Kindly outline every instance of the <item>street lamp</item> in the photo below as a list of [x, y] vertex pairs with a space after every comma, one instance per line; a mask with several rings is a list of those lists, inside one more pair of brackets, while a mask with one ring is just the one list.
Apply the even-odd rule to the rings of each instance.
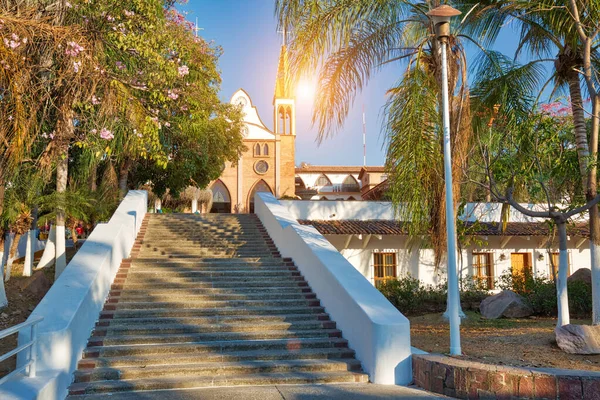
[[451, 17], [460, 15], [461, 12], [447, 5], [442, 5], [426, 13], [433, 21], [436, 37], [441, 46], [442, 64], [442, 94], [444, 169], [445, 177], [446, 211], [448, 274], [448, 313], [450, 328], [450, 355], [461, 355], [460, 334], [460, 319], [459, 310], [460, 304], [457, 269], [456, 238], [452, 184], [450, 129], [448, 90], [447, 54], [448, 38], [450, 34], [450, 23]]

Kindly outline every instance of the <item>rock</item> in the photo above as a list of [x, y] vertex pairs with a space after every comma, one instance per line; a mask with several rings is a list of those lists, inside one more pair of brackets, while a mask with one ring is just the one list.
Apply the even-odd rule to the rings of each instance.
[[600, 354], [600, 326], [568, 324], [560, 327], [555, 328], [556, 340], [559, 347], [567, 353], [576, 354]]
[[21, 291], [27, 291], [34, 295], [38, 297], [43, 297], [52, 285], [48, 278], [45, 275], [44, 271], [37, 271], [29, 278], [25, 280], [19, 285]]
[[591, 286], [591, 270], [587, 268], [582, 268], [580, 269], [579, 269], [570, 276], [567, 278], [567, 282], [583, 282]]
[[0, 318], [5, 319], [8, 317], [8, 314], [4, 313], [1, 313], [0, 316]]
[[512, 318], [521, 318], [530, 316], [533, 312], [532, 308], [528, 305], [523, 297], [509, 290], [504, 290], [501, 293], [488, 297], [481, 302], [480, 307], [481, 314], [484, 318], [491, 319], [496, 319], [501, 317]]

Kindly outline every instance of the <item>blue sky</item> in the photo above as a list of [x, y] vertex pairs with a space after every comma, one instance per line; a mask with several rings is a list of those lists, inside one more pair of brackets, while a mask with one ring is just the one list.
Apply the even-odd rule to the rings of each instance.
[[[219, 63], [222, 74], [221, 99], [227, 102], [237, 89], [242, 88], [249, 93], [265, 124], [272, 129], [273, 121], [272, 103], [277, 65], [281, 43], [281, 35], [277, 33], [276, 22], [274, 14], [274, 0], [189, 0], [189, 3], [180, 7], [187, 15], [188, 20], [195, 22], [197, 17], [201, 36], [222, 47], [224, 51]], [[312, 102], [306, 98], [297, 98], [297, 118], [296, 163], [304, 161], [316, 165], [363, 165], [362, 126], [362, 108], [364, 104], [367, 130], [367, 165], [383, 165], [385, 157], [381, 132], [381, 109], [385, 102], [385, 93], [400, 77], [403, 66], [394, 63], [373, 76], [368, 85], [358, 96], [343, 129], [336, 135], [323, 141], [319, 147], [315, 141], [318, 131], [311, 126]], [[502, 47], [510, 47], [516, 40], [510, 31], [505, 33], [500, 41]]]

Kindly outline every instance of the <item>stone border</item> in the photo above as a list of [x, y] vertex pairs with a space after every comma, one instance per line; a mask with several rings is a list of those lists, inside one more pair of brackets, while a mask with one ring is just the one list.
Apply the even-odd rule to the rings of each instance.
[[413, 373], [414, 383], [423, 389], [436, 393], [463, 399], [510, 399], [519, 398], [552, 399], [576, 399], [585, 400], [600, 399], [600, 372], [555, 369], [547, 368], [525, 368], [493, 365], [453, 358], [437, 354], [419, 355], [413, 353]]

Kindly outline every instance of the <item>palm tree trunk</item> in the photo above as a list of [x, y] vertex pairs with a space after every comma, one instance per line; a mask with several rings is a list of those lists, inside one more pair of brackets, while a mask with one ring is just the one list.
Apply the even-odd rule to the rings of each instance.
[[4, 280], [7, 282], [10, 280], [11, 275], [12, 265], [15, 259], [17, 248], [18, 250], [18, 245], [22, 235], [20, 234], [15, 234], [12, 242], [10, 247], [8, 260], [6, 264], [6, 268]]
[[[572, 111], [574, 122], [574, 130], [578, 154], [578, 158], [583, 188], [588, 201], [594, 197], [597, 191], [597, 170], [595, 162], [597, 158], [598, 136], [598, 122], [599, 114], [598, 100], [593, 100], [592, 107], [592, 129], [588, 146], [588, 138], [579, 75], [575, 73], [568, 80]], [[600, 216], [598, 205], [594, 205], [589, 211], [590, 247], [590, 258], [592, 281], [592, 307], [593, 311], [592, 320], [592, 325], [600, 325]], [[589, 160], [593, 161], [590, 166]]]
[[97, 190], [97, 170], [98, 166], [95, 162], [91, 167], [89, 179], [89, 186], [91, 191], [94, 192]]
[[123, 163], [120, 169], [119, 176], [119, 191], [120, 199], [123, 199], [127, 193], [127, 183], [129, 171], [130, 168], [132, 163], [130, 159], [126, 158]]
[[56, 250], [56, 225], [51, 225], [50, 229], [44, 250], [42, 256], [37, 265], [36, 269], [40, 269], [50, 267], [55, 264]]
[[[56, 280], [66, 267], [66, 254], [65, 231], [65, 224], [66, 220], [65, 205], [59, 203], [56, 216], [56, 255], [55, 278]], [[68, 146], [66, 143], [60, 153], [57, 168], [57, 184], [56, 191], [59, 196], [66, 193], [68, 173]], [[64, 198], [59, 198], [60, 203], [64, 202]]]
[[[592, 325], [600, 325], [600, 215], [597, 203], [590, 210], [590, 216], [589, 220], [590, 230], [591, 273], [592, 277], [592, 302], [593, 308]], [[590, 137], [591, 159], [593, 162], [589, 169], [587, 198], [592, 198], [596, 196], [597, 190], [597, 159], [598, 139], [600, 127], [600, 100], [597, 96], [593, 101], [592, 108], [592, 128]]]
[[588, 187], [587, 183], [588, 175], [589, 155], [590, 155], [588, 143], [587, 131], [585, 118], [583, 101], [581, 91], [580, 80], [578, 74], [574, 73], [569, 77], [568, 82], [571, 101], [571, 106], [574, 123], [574, 130], [578, 156], [579, 165], [582, 182], [582, 189], [585, 191]]
[[567, 237], [566, 222], [562, 221], [563, 222], [557, 222], [559, 241], [559, 261], [558, 272], [556, 280], [557, 300], [558, 312], [557, 327], [563, 326], [570, 323], [568, 298], [567, 285], [568, 256], [567, 249]]

